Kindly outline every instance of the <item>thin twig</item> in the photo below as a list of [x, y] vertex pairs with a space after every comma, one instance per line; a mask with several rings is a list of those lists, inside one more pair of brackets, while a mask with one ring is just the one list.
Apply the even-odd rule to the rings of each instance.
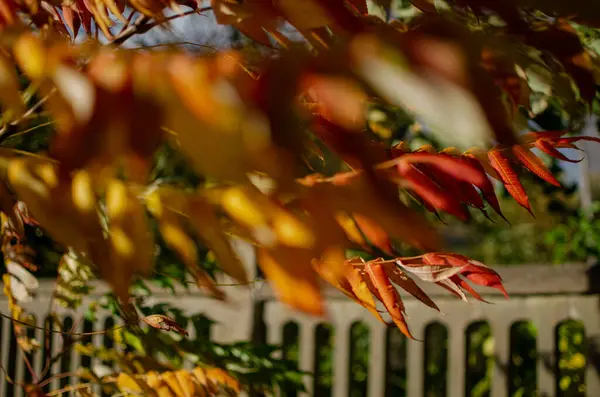
[[34, 325], [15, 319], [10, 316], [0, 313], [0, 317], [3, 317], [26, 327], [37, 329], [48, 332], [53, 333], [71, 336], [91, 336], [96, 335], [105, 334], [111, 331], [115, 331], [119, 329], [125, 328], [132, 324], [126, 324], [107, 329], [97, 331], [80, 333], [59, 331], [51, 329], [47, 329], [47, 328]]
[[177, 42], [171, 42], [145, 46], [128, 48], [130, 50], [142, 50], [154, 48], [173, 46], [187, 45], [192, 46], [210, 49], [216, 52], [218, 49], [214, 47], [209, 45], [205, 45], [187, 41], [179, 41]]
[[168, 17], [163, 19], [163, 18], [150, 22], [150, 18], [144, 15], [140, 15], [133, 24], [130, 24], [127, 28], [123, 30], [116, 36], [108, 42], [109, 44], [118, 45], [122, 44], [134, 35], [147, 32], [153, 28], [162, 24], [176, 19], [194, 14], [200, 14], [204, 12], [212, 10], [212, 7], [206, 7], [198, 9], [191, 10]]

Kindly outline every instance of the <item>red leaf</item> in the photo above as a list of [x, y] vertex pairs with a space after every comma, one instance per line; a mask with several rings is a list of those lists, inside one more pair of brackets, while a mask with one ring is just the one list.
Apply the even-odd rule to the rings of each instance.
[[427, 164], [454, 179], [467, 182], [477, 186], [483, 184], [487, 178], [484, 171], [472, 165], [472, 163], [465, 161], [461, 158], [457, 158], [446, 154], [435, 154], [423, 152], [415, 153], [407, 154], [394, 161], [399, 163], [420, 164]]
[[360, 13], [362, 14], [366, 14], [368, 13], [368, 9], [366, 0], [347, 0], [350, 4], [352, 6]]
[[512, 149], [514, 154], [518, 160], [522, 162], [529, 170], [547, 182], [558, 187], [562, 187], [558, 181], [552, 174], [550, 171], [540, 159], [528, 149], [524, 148], [519, 145], [515, 145]]
[[489, 303], [482, 298], [481, 295], [470, 286], [469, 283], [464, 280], [458, 275], [451, 277], [452, 281], [460, 287], [467, 291], [468, 292], [476, 299], [483, 302]]
[[461, 206], [460, 202], [443, 190], [424, 174], [408, 163], [400, 163], [398, 166], [399, 174], [406, 180], [408, 187], [424, 200], [428, 202], [434, 207], [451, 214], [462, 220], [470, 219], [467, 211]]
[[535, 146], [540, 150], [545, 153], [553, 157], [563, 161], [574, 163], [579, 163], [584, 159], [577, 160], [573, 160], [568, 158], [563, 154], [559, 151], [558, 151], [553, 142], [544, 139], [540, 139], [535, 142]]
[[370, 169], [376, 164], [386, 161], [388, 157], [384, 147], [379, 143], [368, 138], [362, 133], [349, 130], [333, 123], [322, 117], [317, 117], [314, 122], [312, 130], [329, 148], [337, 154], [351, 167], [355, 169]]
[[408, 327], [404, 314], [405, 309], [401, 298], [398, 292], [390, 282], [385, 273], [381, 264], [370, 262], [365, 265], [366, 271], [378, 292], [384, 305], [390, 314], [394, 322], [404, 335], [411, 339], [414, 339]]
[[435, 255], [454, 266], [461, 266], [463, 269], [460, 274], [476, 284], [497, 289], [503, 293], [508, 299], [508, 295], [502, 284], [502, 280], [499, 274], [494, 270], [480, 262], [470, 259], [467, 257], [457, 254], [448, 254], [444, 253]]
[[557, 140], [555, 140], [555, 143], [557, 147], [561, 147], [561, 145], [566, 144], [574, 143], [580, 141], [589, 141], [596, 142], [600, 143], [600, 138], [596, 137], [588, 136], [581, 136], [577, 137], [573, 137], [561, 138]]
[[[493, 210], [507, 222], [508, 221], [503, 214], [493, 186], [488, 177], [483, 184], [477, 186], [488, 203], [489, 203]], [[462, 157], [465, 161], [469, 161], [473, 166], [480, 167], [481, 171], [484, 171], [484, 169], [480, 162], [474, 157], [466, 155]]]
[[531, 132], [523, 134], [520, 138], [523, 143], [531, 143], [539, 139], [554, 139], [559, 138], [564, 135], [569, 131], [565, 130], [557, 130], [555, 131], [541, 131]]
[[518, 178], [517, 174], [511, 166], [508, 158], [498, 149], [492, 149], [488, 154], [492, 167], [498, 172], [506, 188], [511, 195], [520, 205], [526, 209], [533, 215], [529, 201], [526, 192]]

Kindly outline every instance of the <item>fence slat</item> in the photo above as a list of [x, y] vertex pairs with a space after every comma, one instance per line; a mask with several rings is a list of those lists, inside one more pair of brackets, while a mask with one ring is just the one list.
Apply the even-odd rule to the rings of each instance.
[[[588, 354], [586, 360], [586, 368], [585, 379], [587, 396], [596, 396], [600, 395], [600, 368], [596, 368], [594, 363], [590, 362], [592, 358], [590, 353], [592, 353], [590, 343], [588, 342]], [[593, 315], [598, 312], [598, 308], [592, 308], [594, 309], [589, 315], [584, 317], [583, 321], [585, 329], [586, 338], [588, 338], [588, 341], [592, 340], [597, 344], [600, 340], [600, 320], [597, 315]], [[594, 354], [599, 354], [600, 352], [595, 351]]]
[[350, 344], [350, 331], [351, 321], [336, 321], [335, 324], [334, 360], [334, 372], [333, 397], [348, 397], [349, 381]]
[[491, 397], [508, 397], [508, 370], [510, 362], [510, 324], [503, 318], [498, 319], [491, 319], [490, 324], [492, 328], [492, 335], [494, 339], [495, 352], [494, 352], [496, 360], [495, 362], [491, 388]]
[[[305, 321], [299, 321], [299, 368], [303, 371], [315, 372], [315, 336], [316, 324], [312, 321]], [[312, 378], [307, 378], [304, 382], [306, 389], [306, 393], [299, 393], [299, 396], [304, 397], [312, 396], [314, 383]]]
[[448, 325], [448, 354], [449, 360], [447, 380], [448, 384], [447, 396], [462, 396], [465, 392], [465, 385], [466, 353], [465, 344], [466, 332], [464, 325], [460, 322], [454, 322]]
[[370, 356], [369, 365], [368, 388], [368, 397], [385, 397], [386, 373], [386, 352], [387, 348], [386, 343], [386, 336], [387, 327], [381, 323], [373, 321], [370, 328]]
[[[407, 397], [422, 397], [424, 394], [424, 364], [425, 344], [412, 341], [408, 341], [407, 346]], [[412, 332], [415, 339], [424, 340], [425, 338], [424, 326], [419, 329], [413, 327]]]
[[537, 350], [538, 354], [537, 367], [537, 372], [538, 392], [541, 397], [547, 397], [554, 396], [556, 382], [552, 370], [555, 364], [556, 357], [555, 350], [555, 326], [554, 322], [538, 318], [535, 324], [538, 332], [537, 339]]
[[[2, 367], [7, 371], [9, 367], [8, 364], [9, 359], [10, 343], [10, 337], [12, 330], [12, 326], [10, 320], [5, 318], [1, 318], [2, 325], [0, 328], [2, 332], [2, 342], [0, 346]], [[0, 397], [6, 395], [8, 382], [4, 371], [0, 371]]]

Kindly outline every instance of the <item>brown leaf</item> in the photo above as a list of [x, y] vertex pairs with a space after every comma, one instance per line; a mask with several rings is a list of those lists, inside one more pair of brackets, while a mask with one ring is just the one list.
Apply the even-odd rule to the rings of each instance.
[[410, 0], [411, 3], [417, 8], [421, 11], [425, 13], [437, 13], [437, 9], [435, 5], [435, 0]]
[[156, 314], [154, 315], [147, 316], [141, 319], [143, 321], [147, 324], [154, 328], [163, 330], [168, 331], [173, 331], [179, 334], [184, 336], [188, 336], [188, 332], [176, 323], [177, 322], [168, 317], [163, 315]]
[[440, 311], [439, 307], [433, 301], [416, 283], [413, 279], [408, 276], [397, 267], [395, 263], [382, 265], [386, 275], [392, 282], [400, 287], [428, 306], [438, 311]]

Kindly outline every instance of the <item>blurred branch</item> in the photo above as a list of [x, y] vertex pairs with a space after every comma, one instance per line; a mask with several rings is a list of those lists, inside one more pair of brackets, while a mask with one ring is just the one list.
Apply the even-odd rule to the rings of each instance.
[[118, 45], [122, 44], [134, 35], [148, 32], [151, 29], [162, 24], [179, 18], [208, 11], [212, 9], [212, 7], [206, 7], [198, 9], [191, 10], [168, 17], [150, 22], [150, 18], [144, 15], [140, 15], [133, 24], [128, 26], [116, 36], [107, 43], [109, 44]]

